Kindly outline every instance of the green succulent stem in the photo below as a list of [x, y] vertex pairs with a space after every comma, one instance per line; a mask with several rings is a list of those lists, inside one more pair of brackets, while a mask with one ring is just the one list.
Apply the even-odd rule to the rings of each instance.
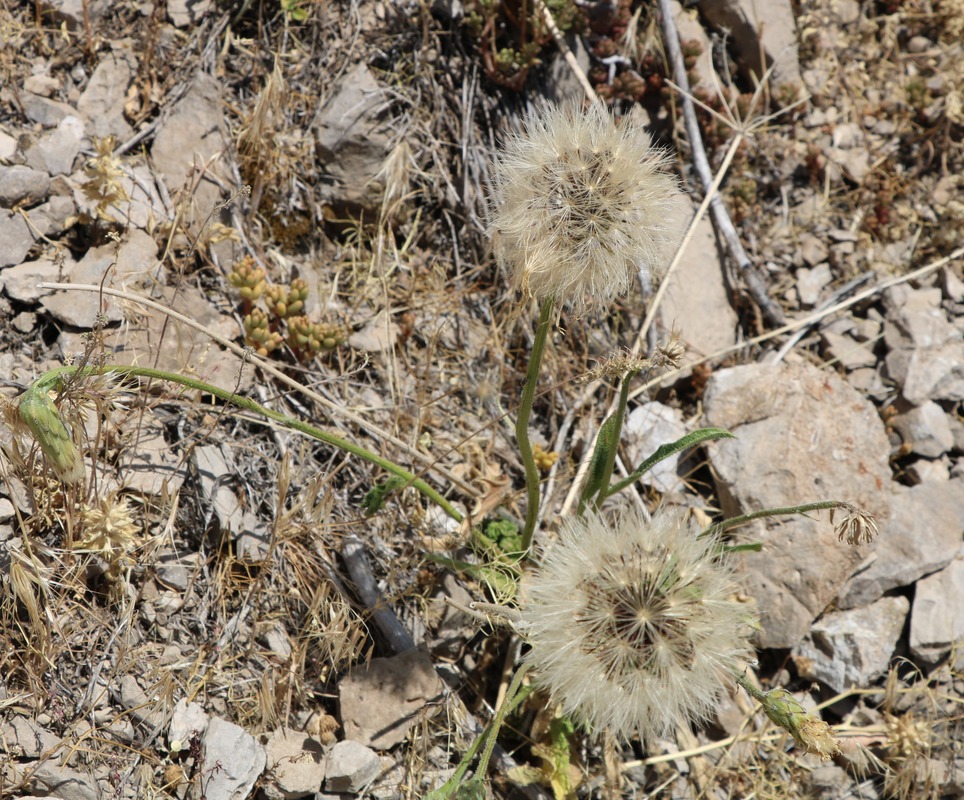
[[534, 342], [530, 355], [526, 380], [522, 395], [515, 429], [517, 443], [525, 472], [527, 499], [527, 507], [521, 542], [523, 552], [529, 552], [538, 516], [540, 498], [539, 493], [540, 476], [529, 437], [528, 426], [536, 391], [541, 364], [555, 303], [553, 299], [547, 299], [542, 304]]
[[367, 449], [334, 434], [326, 432], [315, 426], [265, 407], [248, 398], [196, 379], [176, 373], [144, 367], [117, 365], [79, 367], [61, 367], [48, 371], [34, 382], [30, 390], [47, 391], [63, 386], [68, 377], [112, 373], [127, 377], [140, 377], [166, 381], [214, 396], [226, 402], [276, 422], [371, 463], [400, 478], [442, 509], [447, 515], [457, 522], [463, 521], [463, 515], [435, 489], [412, 473], [389, 460]]

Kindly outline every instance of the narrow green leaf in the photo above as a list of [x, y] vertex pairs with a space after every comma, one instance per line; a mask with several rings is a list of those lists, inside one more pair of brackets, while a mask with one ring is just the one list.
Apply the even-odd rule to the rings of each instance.
[[704, 442], [727, 438], [736, 438], [723, 428], [703, 428], [687, 434], [674, 442], [661, 445], [628, 477], [612, 485], [606, 493], [607, 497], [615, 494], [633, 483], [661, 461], [681, 451], [698, 445]]

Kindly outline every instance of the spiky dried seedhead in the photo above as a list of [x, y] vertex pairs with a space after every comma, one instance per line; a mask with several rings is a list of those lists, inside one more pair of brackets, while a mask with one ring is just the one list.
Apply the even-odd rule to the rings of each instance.
[[612, 525], [598, 514], [568, 521], [540, 567], [523, 585], [522, 627], [532, 647], [525, 660], [535, 670], [536, 680], [564, 709], [596, 731], [606, 729], [625, 739], [637, 732], [644, 742], [653, 742], [681, 724], [706, 718], [727, 684], [729, 674], [740, 667], [751, 652], [746, 608], [731, 598], [734, 588], [731, 570], [719, 556], [716, 538], [696, 536], [698, 532], [679, 512], [659, 511], [649, 523], [635, 508], [620, 512]]
[[685, 204], [675, 178], [665, 172], [665, 154], [651, 148], [648, 136], [641, 127], [625, 120], [618, 127], [605, 109], [593, 104], [586, 112], [577, 103], [566, 103], [528, 116], [524, 133], [511, 138], [496, 161], [492, 186], [491, 234], [496, 258], [510, 273], [514, 286], [540, 301], [554, 297], [579, 312], [606, 307], [613, 298], [628, 291], [641, 268], [657, 274], [671, 256], [682, 235]]

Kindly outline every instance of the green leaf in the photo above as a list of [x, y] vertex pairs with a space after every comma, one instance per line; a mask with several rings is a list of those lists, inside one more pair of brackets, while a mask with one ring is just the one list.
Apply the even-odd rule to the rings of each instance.
[[612, 485], [606, 493], [607, 497], [617, 493], [637, 480], [661, 461], [681, 451], [698, 445], [704, 442], [728, 438], [736, 438], [723, 428], [704, 428], [689, 433], [674, 442], [661, 445], [628, 477]]
[[362, 501], [361, 505], [367, 516], [370, 516], [380, 511], [388, 497], [388, 496], [406, 486], [410, 482], [399, 476], [391, 476], [382, 482], [374, 486], [367, 492]]
[[609, 456], [618, 445], [617, 416], [614, 414], [607, 418], [601, 427], [597, 439], [582, 495], [581, 506], [585, 504], [594, 495], [599, 492], [607, 478], [608, 465], [612, 463]]

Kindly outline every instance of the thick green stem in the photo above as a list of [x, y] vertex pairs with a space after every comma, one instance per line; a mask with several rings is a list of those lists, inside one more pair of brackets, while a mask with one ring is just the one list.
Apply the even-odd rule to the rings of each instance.
[[248, 398], [196, 379], [175, 373], [143, 367], [116, 365], [91, 367], [61, 367], [47, 372], [33, 384], [40, 389], [47, 390], [63, 384], [65, 377], [73, 374], [84, 375], [114, 373], [119, 375], [151, 378], [181, 385], [219, 398], [224, 401], [272, 420], [369, 462], [402, 479], [438, 506], [455, 521], [461, 522], [464, 516], [436, 490], [412, 473], [379, 455], [338, 436], [324, 431], [314, 426], [265, 407]]
[[534, 457], [528, 432], [528, 426], [540, 371], [540, 367], [554, 307], [554, 301], [550, 299], [543, 302], [540, 312], [539, 320], [529, 362], [527, 374], [516, 423], [516, 439], [525, 472], [527, 499], [526, 517], [521, 540], [522, 552], [529, 552], [538, 516], [539, 506], [539, 472]]

